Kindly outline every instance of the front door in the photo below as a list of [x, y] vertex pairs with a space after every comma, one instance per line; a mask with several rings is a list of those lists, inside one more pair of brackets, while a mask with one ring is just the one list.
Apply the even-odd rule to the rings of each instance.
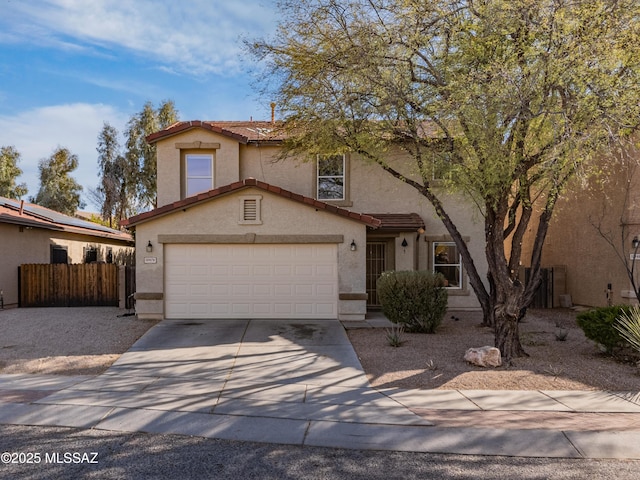
[[387, 268], [387, 242], [383, 241], [369, 241], [366, 247], [366, 293], [368, 294], [367, 307], [381, 307], [378, 298], [376, 286], [377, 280], [380, 276]]

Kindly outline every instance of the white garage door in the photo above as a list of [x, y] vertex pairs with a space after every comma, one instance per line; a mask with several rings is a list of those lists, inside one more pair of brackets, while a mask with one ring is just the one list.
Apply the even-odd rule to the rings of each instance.
[[253, 244], [249, 245], [189, 244], [167, 244], [164, 249], [165, 283], [165, 305], [167, 318], [337, 318], [337, 244]]

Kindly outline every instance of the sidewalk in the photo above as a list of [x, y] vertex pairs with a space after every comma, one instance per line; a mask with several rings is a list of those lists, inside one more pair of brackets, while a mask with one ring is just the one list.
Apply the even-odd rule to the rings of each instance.
[[191, 435], [232, 440], [358, 449], [533, 457], [640, 459], [640, 393], [537, 391], [484, 391], [371, 389], [339, 321], [254, 321], [202, 322], [164, 321], [152, 328], [104, 374], [93, 377], [82, 376], [0, 375], [0, 424], [65, 426], [120, 431]]

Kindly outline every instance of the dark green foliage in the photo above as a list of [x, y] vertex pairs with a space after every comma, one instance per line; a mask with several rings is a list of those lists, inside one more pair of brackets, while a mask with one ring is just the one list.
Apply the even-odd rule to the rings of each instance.
[[18, 199], [27, 193], [26, 183], [17, 184], [16, 180], [23, 172], [17, 165], [20, 160], [20, 153], [12, 146], [4, 146], [0, 148], [0, 196], [9, 198]]
[[577, 314], [577, 322], [584, 332], [586, 337], [602, 345], [610, 355], [619, 347], [628, 344], [614, 326], [618, 317], [622, 314], [630, 312], [630, 306], [619, 305], [615, 306], [598, 308]]
[[444, 287], [445, 281], [443, 275], [425, 271], [390, 271], [382, 274], [378, 280], [377, 285], [378, 296], [382, 305], [382, 310], [386, 317], [393, 322], [403, 324], [407, 332], [433, 333], [440, 324], [446, 312], [448, 300], [448, 294]]
[[40, 188], [35, 198], [30, 198], [31, 202], [67, 215], [73, 216], [78, 208], [83, 208], [84, 204], [81, 199], [82, 186], [69, 174], [78, 167], [78, 157], [66, 148], [58, 147], [49, 158], [40, 160], [39, 165]]

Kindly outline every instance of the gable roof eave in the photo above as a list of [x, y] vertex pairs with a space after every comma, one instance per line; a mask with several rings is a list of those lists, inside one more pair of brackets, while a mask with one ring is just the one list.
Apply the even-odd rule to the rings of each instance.
[[128, 228], [133, 228], [137, 225], [171, 214], [180, 210], [185, 210], [217, 198], [249, 188], [256, 188], [316, 209], [325, 211], [346, 218], [363, 223], [371, 228], [377, 228], [382, 224], [380, 220], [370, 215], [354, 212], [293, 192], [281, 188], [255, 179], [249, 178], [183, 199], [147, 212], [131, 217], [121, 223]]
[[248, 144], [248, 138], [242, 135], [238, 134], [201, 120], [193, 120], [189, 121], [177, 122], [162, 130], [151, 134], [146, 137], [147, 142], [151, 144], [166, 138], [180, 134], [193, 129], [200, 128], [225, 136], [232, 138], [242, 144]]

